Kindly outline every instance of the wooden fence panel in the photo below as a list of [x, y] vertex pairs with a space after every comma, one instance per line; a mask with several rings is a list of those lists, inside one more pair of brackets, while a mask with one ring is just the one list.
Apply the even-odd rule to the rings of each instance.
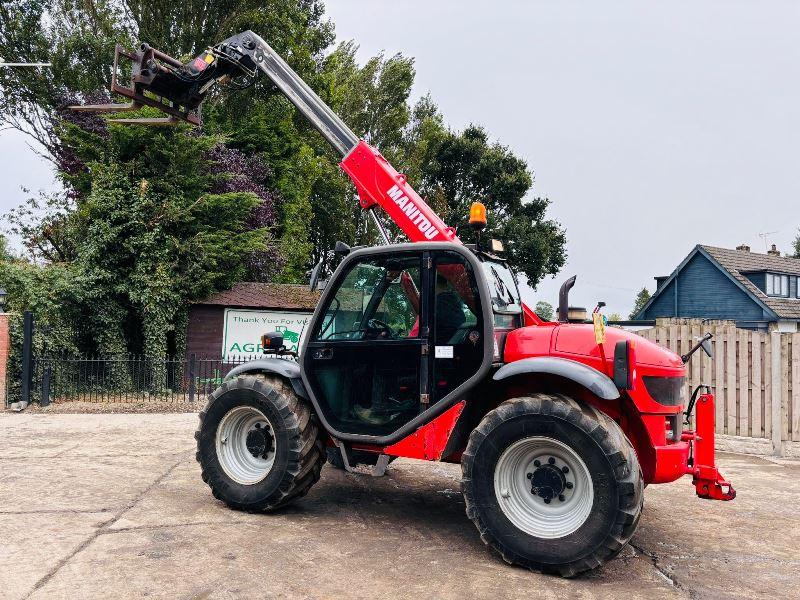
[[[687, 399], [693, 391], [692, 384], [693, 381], [704, 381], [702, 370], [703, 366], [702, 356], [705, 354], [702, 350], [698, 350], [693, 357], [689, 364], [691, 376], [687, 378], [686, 384], [687, 390]], [[688, 344], [687, 345], [687, 352], [697, 341], [701, 336], [701, 329], [699, 323], [693, 322], [690, 327]], [[695, 415], [692, 414], [690, 426], [694, 427], [695, 423]]]
[[737, 380], [736, 376], [737, 364], [736, 358], [737, 350], [737, 332], [733, 324], [725, 327], [726, 349], [726, 396], [725, 400], [726, 410], [726, 428], [725, 433], [729, 435], [737, 435], [737, 430], [736, 410], [737, 402]]
[[716, 431], [723, 434], [772, 439], [773, 428], [778, 426], [782, 440], [800, 441], [800, 333], [779, 334], [775, 347], [779, 352], [777, 363], [780, 367], [779, 377], [773, 382], [773, 334], [736, 328], [732, 322], [671, 319], [659, 319], [655, 327], [636, 333], [679, 354], [684, 354], [706, 333], [712, 333], [713, 359], [697, 352], [687, 367], [687, 392], [690, 393], [702, 382], [711, 386], [716, 398]]
[[762, 335], [758, 332], [754, 332], [751, 338], [751, 404], [750, 436], [759, 438], [764, 436], [762, 418], [764, 397], [763, 399], [762, 376], [763, 369], [762, 356]]
[[749, 436], [750, 410], [750, 382], [749, 378], [750, 356], [749, 346], [750, 338], [750, 333], [746, 330], [738, 330], [738, 384], [737, 407], [737, 435], [744, 436]]
[[715, 397], [716, 429], [716, 433], [724, 434], [726, 425], [725, 418], [725, 342], [722, 327], [716, 326], [714, 333], [713, 343], [715, 366], [715, 381], [714, 391]]
[[772, 398], [773, 394], [772, 389], [772, 346], [770, 334], [765, 334], [764, 339], [764, 367], [763, 372], [764, 390], [764, 427], [766, 439], [771, 439], [772, 433]]
[[789, 419], [789, 406], [790, 402], [789, 389], [789, 379], [791, 366], [789, 360], [789, 347], [790, 335], [781, 335], [781, 354], [782, 358], [781, 363], [781, 408], [782, 440], [790, 440]]
[[796, 333], [791, 336], [791, 415], [791, 439], [794, 441], [800, 441], [800, 333]]

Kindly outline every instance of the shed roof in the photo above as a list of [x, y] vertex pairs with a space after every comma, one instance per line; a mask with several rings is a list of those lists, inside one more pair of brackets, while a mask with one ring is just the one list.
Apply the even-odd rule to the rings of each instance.
[[219, 306], [311, 311], [316, 307], [320, 295], [318, 291], [310, 291], [308, 285], [290, 284], [273, 284], [254, 282], [238, 282], [229, 290], [218, 292], [205, 300], [194, 303], [200, 305], [214, 305]]

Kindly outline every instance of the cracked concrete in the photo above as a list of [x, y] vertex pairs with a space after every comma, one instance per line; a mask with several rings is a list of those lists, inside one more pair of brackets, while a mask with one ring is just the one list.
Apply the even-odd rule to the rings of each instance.
[[424, 598], [505, 597], [650, 598], [798, 597], [800, 526], [800, 463], [784, 461], [779, 464], [751, 456], [723, 455], [722, 471], [736, 484], [740, 497], [728, 504], [697, 500], [688, 481], [647, 488], [645, 510], [636, 536], [619, 557], [596, 572], [568, 581], [508, 566], [484, 547], [472, 525], [465, 517], [457, 466], [402, 460], [394, 462], [384, 478], [374, 479], [324, 468], [322, 480], [297, 504], [271, 516], [233, 512], [212, 498], [194, 461], [194, 414], [33, 415], [0, 413], [0, 598], [223, 598], [301, 597]]

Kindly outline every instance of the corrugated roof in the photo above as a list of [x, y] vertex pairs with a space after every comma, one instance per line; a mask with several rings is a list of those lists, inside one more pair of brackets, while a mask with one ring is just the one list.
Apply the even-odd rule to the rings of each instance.
[[748, 251], [735, 250], [703, 245], [699, 246], [704, 250], [751, 293], [772, 310], [781, 318], [792, 319], [800, 319], [800, 299], [786, 298], [780, 298], [768, 296], [747, 278], [744, 273], [768, 271], [774, 273], [800, 276], [800, 259], [790, 257], [756, 253]]
[[320, 295], [318, 291], [310, 291], [308, 285], [288, 284], [272, 284], [253, 282], [238, 282], [229, 290], [219, 292], [207, 299], [194, 304], [223, 306], [230, 307], [266, 308], [275, 309], [314, 311]]

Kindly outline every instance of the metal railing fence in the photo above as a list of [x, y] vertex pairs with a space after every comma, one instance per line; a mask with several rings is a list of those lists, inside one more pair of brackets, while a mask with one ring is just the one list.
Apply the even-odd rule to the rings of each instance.
[[[29, 401], [45, 406], [51, 403], [78, 402], [101, 403], [168, 403], [175, 404], [201, 402], [220, 385], [230, 370], [239, 365], [264, 356], [259, 355], [224, 358], [217, 356], [153, 357], [125, 354], [98, 356], [51, 355], [31, 357]], [[9, 381], [7, 404], [20, 400], [23, 392], [22, 386]]]

